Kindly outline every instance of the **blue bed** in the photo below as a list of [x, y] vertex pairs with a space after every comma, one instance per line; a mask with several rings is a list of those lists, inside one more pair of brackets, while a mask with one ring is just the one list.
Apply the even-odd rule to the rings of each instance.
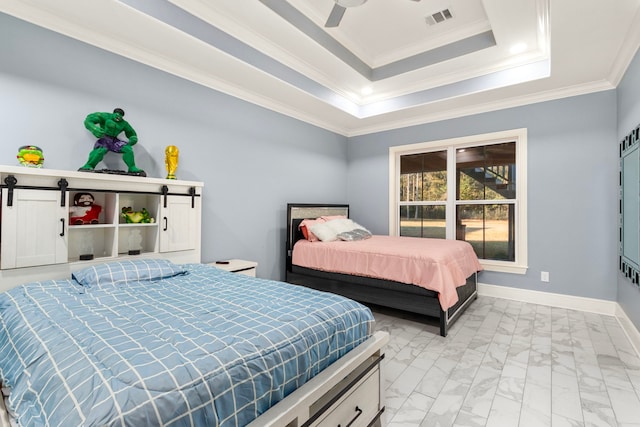
[[30, 283], [0, 294], [0, 380], [10, 391], [8, 409], [21, 425], [99, 425], [242, 426], [250, 422], [369, 337], [373, 330], [373, 317], [366, 307], [342, 297], [293, 285], [230, 273], [200, 264], [176, 265], [164, 260], [138, 260], [96, 265], [74, 273], [74, 279]]

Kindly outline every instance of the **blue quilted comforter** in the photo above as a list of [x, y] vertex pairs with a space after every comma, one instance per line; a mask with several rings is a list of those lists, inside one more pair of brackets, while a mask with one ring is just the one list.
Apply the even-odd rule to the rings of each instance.
[[120, 278], [108, 267], [113, 280], [80, 283], [74, 280], [49, 281], [30, 283], [0, 294], [0, 380], [10, 391], [9, 410], [21, 425], [84, 426], [154, 426], [242, 426], [251, 421], [367, 338], [373, 330], [373, 317], [368, 309], [351, 300], [289, 284], [225, 272], [205, 265], [191, 264], [182, 266], [168, 277], [142, 275]]

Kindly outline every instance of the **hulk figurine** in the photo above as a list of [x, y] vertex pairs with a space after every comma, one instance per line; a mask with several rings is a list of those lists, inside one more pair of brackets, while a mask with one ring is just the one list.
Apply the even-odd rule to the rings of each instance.
[[[128, 122], [123, 119], [125, 113], [123, 109], [119, 108], [114, 108], [113, 113], [103, 112], [96, 112], [88, 115], [84, 122], [85, 127], [98, 139], [89, 155], [87, 162], [78, 170], [83, 171], [93, 171], [98, 163], [103, 160], [105, 154], [109, 151], [122, 154], [122, 158], [128, 169], [128, 173], [137, 175], [146, 176], [146, 174], [143, 170], [136, 167], [134, 158], [133, 145], [137, 144], [138, 138], [135, 131]], [[119, 139], [118, 135], [123, 132], [128, 139], [128, 142]]]

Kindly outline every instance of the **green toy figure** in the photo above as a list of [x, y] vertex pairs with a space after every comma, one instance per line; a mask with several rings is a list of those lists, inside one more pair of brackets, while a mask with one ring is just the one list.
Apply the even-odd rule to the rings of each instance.
[[124, 219], [126, 223], [154, 223], [155, 219], [151, 217], [148, 211], [144, 208], [140, 211], [133, 211], [133, 208], [129, 207], [123, 207], [121, 211], [121, 215]]
[[[144, 171], [136, 167], [134, 157], [133, 146], [139, 141], [135, 131], [128, 122], [123, 119], [125, 113], [123, 109], [119, 108], [114, 108], [113, 113], [103, 112], [96, 112], [88, 115], [84, 122], [85, 127], [98, 139], [89, 155], [87, 162], [78, 170], [83, 171], [93, 171], [98, 163], [104, 158], [105, 154], [109, 151], [122, 154], [122, 158], [128, 168], [128, 173], [133, 175], [146, 176]], [[128, 139], [128, 142], [119, 139], [118, 135], [123, 132]]]

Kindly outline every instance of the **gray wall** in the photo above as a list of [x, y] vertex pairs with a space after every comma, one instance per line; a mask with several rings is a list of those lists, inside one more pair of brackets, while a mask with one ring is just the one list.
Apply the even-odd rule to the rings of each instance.
[[[636, 53], [636, 55], [626, 72], [624, 77], [617, 89], [618, 99], [618, 141], [622, 140], [630, 131], [640, 124], [640, 53]], [[617, 297], [618, 301], [627, 315], [632, 321], [639, 330], [640, 328], [640, 288], [636, 285], [632, 284], [629, 280], [618, 274], [618, 293]]]
[[[284, 245], [287, 202], [346, 202], [345, 182], [347, 178], [346, 138], [195, 84], [5, 15], [0, 13], [0, 121], [3, 139], [0, 148], [0, 165], [16, 165], [17, 147], [33, 143], [43, 149], [47, 169], [76, 170], [84, 163], [96, 139], [83, 127], [83, 119], [88, 113], [122, 107], [140, 139], [134, 150], [138, 166], [146, 170], [149, 176], [165, 178], [164, 147], [175, 144], [180, 150], [178, 179], [204, 181], [202, 246], [203, 262], [232, 257], [259, 261], [258, 277], [284, 279]], [[108, 167], [125, 168], [118, 155], [109, 153], [105, 161]]]
[[[533, 290], [609, 300], [616, 300], [617, 225], [618, 171], [616, 120], [616, 92], [612, 90], [593, 94], [547, 102], [352, 138], [348, 141], [348, 187], [352, 214], [357, 221], [379, 234], [388, 233], [388, 147], [519, 128], [528, 128], [528, 272], [524, 275], [490, 272], [482, 272], [478, 280], [484, 283]], [[550, 283], [540, 282], [540, 271], [550, 272]]]

